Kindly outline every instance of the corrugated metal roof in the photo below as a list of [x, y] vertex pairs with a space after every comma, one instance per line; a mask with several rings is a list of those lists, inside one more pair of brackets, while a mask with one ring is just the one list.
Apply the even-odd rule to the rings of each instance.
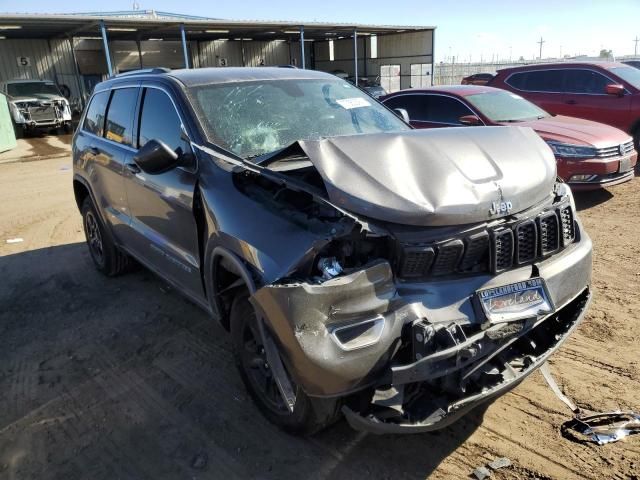
[[292, 21], [233, 20], [215, 19], [162, 12], [133, 10], [116, 12], [64, 14], [26, 14], [12, 13], [0, 15], [0, 26], [18, 26], [22, 28], [1, 30], [2, 36], [9, 38], [54, 38], [68, 35], [81, 36], [97, 36], [100, 22], [104, 22], [108, 29], [112, 29], [109, 33], [110, 38], [119, 39], [128, 39], [157, 37], [164, 38], [176, 38], [179, 34], [179, 26], [183, 23], [190, 37], [196, 39], [213, 39], [223, 36], [251, 37], [256, 36], [261, 39], [297, 37], [297, 31], [304, 26], [305, 38], [317, 40], [322, 39], [330, 39], [332, 35], [350, 35], [354, 28], [363, 33], [387, 34], [421, 30], [434, 30], [434, 26], [408, 26]]

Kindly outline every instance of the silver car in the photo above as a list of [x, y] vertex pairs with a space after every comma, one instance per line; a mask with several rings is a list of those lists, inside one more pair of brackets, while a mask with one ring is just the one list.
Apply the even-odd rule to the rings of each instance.
[[21, 137], [30, 130], [62, 128], [67, 132], [71, 132], [71, 125], [72, 117], [69, 102], [61, 93], [54, 81], [44, 80], [13, 80], [0, 84], [0, 89], [7, 97], [16, 136]]

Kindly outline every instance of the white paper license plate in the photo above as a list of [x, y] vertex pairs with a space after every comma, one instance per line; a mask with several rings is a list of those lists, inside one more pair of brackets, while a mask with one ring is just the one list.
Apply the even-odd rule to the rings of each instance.
[[619, 169], [619, 173], [627, 172], [627, 171], [631, 170], [631, 156], [623, 158], [620, 160]]
[[486, 289], [478, 290], [477, 293], [480, 303], [489, 322], [496, 323], [538, 316], [551, 313], [555, 310], [548, 294], [544, 280], [540, 278], [533, 278], [524, 281]]

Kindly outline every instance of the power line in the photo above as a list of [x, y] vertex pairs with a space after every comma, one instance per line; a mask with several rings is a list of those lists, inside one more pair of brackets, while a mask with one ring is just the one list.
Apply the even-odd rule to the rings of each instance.
[[541, 36], [539, 41], [537, 42], [540, 46], [539, 49], [539, 58], [542, 59], [542, 47], [543, 43], [546, 43]]

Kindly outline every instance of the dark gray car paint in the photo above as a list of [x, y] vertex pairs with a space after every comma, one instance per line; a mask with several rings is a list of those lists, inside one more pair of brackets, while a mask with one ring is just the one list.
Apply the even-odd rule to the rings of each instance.
[[[271, 178], [292, 189], [306, 188], [287, 178], [287, 172], [276, 172], [250, 163], [209, 142], [193, 111], [186, 107], [181, 113], [197, 159], [197, 169], [185, 186], [190, 193], [176, 191], [174, 181], [154, 177], [155, 190], [164, 192], [164, 206], [151, 206], [146, 215], [192, 240], [188, 259], [148, 231], [141, 231], [148, 243], [163, 252], [155, 261], [142, 262], [211, 313], [222, 314], [213, 275], [222, 257], [248, 285], [254, 303], [283, 349], [286, 364], [295, 369], [294, 376], [309, 394], [323, 396], [342, 395], [372, 383], [393, 352], [401, 325], [416, 318], [428, 318], [438, 322], [478, 322], [471, 303], [475, 290], [543, 275], [556, 305], [560, 305], [590, 284], [591, 243], [585, 233], [571, 247], [534, 265], [516, 268], [495, 276], [485, 274], [420, 283], [393, 282], [388, 263], [382, 262], [314, 286], [307, 282], [287, 283], [282, 281], [336, 237], [345, 233], [346, 226], [321, 231], [303, 228], [283, 212], [274, 211], [238, 190], [232, 176], [245, 170]], [[503, 127], [492, 129], [456, 129], [414, 133], [376, 135], [364, 142], [368, 135], [299, 143], [323, 177], [331, 198], [320, 200], [344, 213], [353, 229], [390, 233], [383, 220], [421, 225], [452, 225], [494, 219], [489, 213], [491, 201], [511, 200], [515, 211], [525, 210], [541, 200], [551, 200], [555, 167], [552, 154], [536, 135], [526, 129]], [[104, 161], [86, 154], [90, 146], [114, 143], [79, 131], [74, 138], [74, 178], [88, 186], [107, 227], [114, 232], [124, 229], [130, 235], [132, 222], [123, 184], [109, 180], [106, 192], [104, 176], [122, 172], [122, 162]], [[161, 84], [180, 105], [189, 105], [183, 85], [257, 79], [323, 77], [322, 73], [287, 69], [244, 69], [236, 74], [225, 68], [223, 72], [194, 71], [139, 77], [141, 84]], [[337, 322], [348, 322], [375, 313], [383, 314], [389, 322], [380, 343], [354, 352], [341, 352], [327, 335], [329, 327]], [[169, 225], [166, 204], [181, 205], [186, 216], [197, 198], [201, 205], [205, 222], [202, 240], [193, 221], [179, 215]], [[179, 261], [192, 267], [188, 283], [170, 273]], [[128, 246], [121, 235], [114, 235], [120, 246], [140, 259], [141, 255]], [[117, 78], [96, 87], [100, 91], [125, 83]], [[343, 165], [348, 174], [343, 180], [338, 171]], [[478, 165], [465, 161], [466, 155], [479, 161]], [[385, 195], [379, 195], [375, 189], [384, 185]], [[302, 328], [308, 314], [310, 329]], [[203, 289], [189, 287], [201, 281]], [[400, 183], [409, 183], [405, 193]], [[513, 158], [528, 159], [520, 164]], [[368, 202], [378, 205], [373, 211]]]

